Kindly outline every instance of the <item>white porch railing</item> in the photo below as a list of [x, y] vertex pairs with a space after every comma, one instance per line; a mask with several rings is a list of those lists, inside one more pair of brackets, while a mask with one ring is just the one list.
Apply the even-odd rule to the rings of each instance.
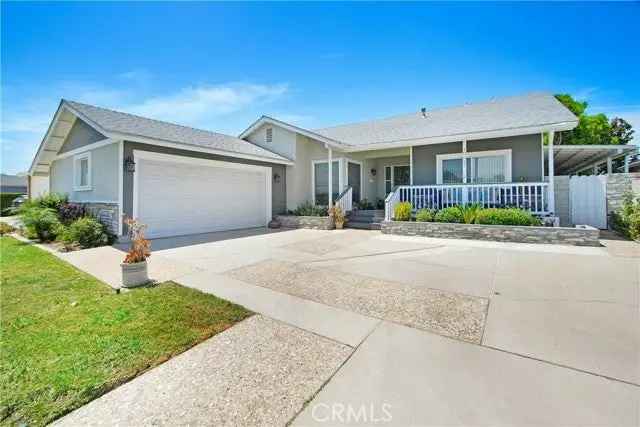
[[444, 208], [457, 205], [477, 204], [483, 207], [515, 207], [528, 210], [537, 215], [544, 215], [549, 213], [548, 206], [548, 182], [535, 182], [533, 183], [478, 184], [418, 186], [400, 186], [390, 193], [385, 202], [385, 218], [390, 221], [393, 216], [395, 205], [400, 202], [411, 202], [414, 211], [425, 208], [438, 210]]
[[352, 188], [353, 187], [349, 186], [340, 194], [335, 202], [335, 205], [341, 208], [342, 212], [345, 213], [352, 211], [352, 203], [353, 193]]

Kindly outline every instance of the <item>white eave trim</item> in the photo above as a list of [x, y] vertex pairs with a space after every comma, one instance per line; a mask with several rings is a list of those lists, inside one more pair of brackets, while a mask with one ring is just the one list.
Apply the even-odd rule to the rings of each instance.
[[566, 122], [537, 126], [503, 129], [479, 132], [455, 134], [424, 138], [409, 139], [355, 146], [349, 146], [344, 151], [351, 152], [378, 150], [399, 147], [406, 147], [444, 143], [453, 142], [459, 142], [463, 140], [471, 141], [476, 140], [533, 134], [554, 131], [554, 132], [570, 130], [577, 126], [577, 121], [573, 122]]
[[316, 133], [282, 121], [267, 116], [263, 116], [257, 120], [238, 136], [238, 138], [243, 139], [265, 124], [269, 124], [280, 127], [289, 131], [303, 135], [315, 140], [325, 143], [327, 145], [337, 149], [347, 151], [351, 146], [332, 139], [328, 138]]
[[278, 159], [223, 150], [216, 149], [181, 143], [177, 143], [134, 135], [110, 132], [110, 136], [119, 140], [134, 142], [183, 150], [188, 151], [208, 153], [223, 156], [258, 161], [266, 163], [282, 164], [287, 165], [294, 165], [293, 161], [282, 159]]

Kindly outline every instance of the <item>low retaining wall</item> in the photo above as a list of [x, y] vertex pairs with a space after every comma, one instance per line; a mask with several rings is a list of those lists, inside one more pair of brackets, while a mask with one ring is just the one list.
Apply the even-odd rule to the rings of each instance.
[[577, 228], [487, 225], [428, 222], [385, 221], [381, 223], [381, 233], [414, 236], [421, 236], [437, 238], [455, 238], [524, 243], [535, 243], [558, 244], [581, 246], [600, 246], [599, 239], [599, 230], [588, 226]]
[[276, 220], [280, 223], [283, 228], [304, 228], [326, 230], [330, 230], [335, 227], [331, 218], [327, 216], [326, 217], [308, 216], [281, 215], [276, 217]]

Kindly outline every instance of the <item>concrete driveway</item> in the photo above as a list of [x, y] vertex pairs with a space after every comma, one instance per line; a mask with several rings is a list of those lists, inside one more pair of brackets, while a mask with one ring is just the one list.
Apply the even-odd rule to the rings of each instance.
[[640, 422], [640, 259], [633, 243], [609, 241], [610, 247], [596, 248], [498, 243], [391, 236], [360, 230], [325, 231], [303, 230], [273, 232], [250, 230], [153, 241], [154, 256], [180, 267], [172, 280], [241, 304], [265, 316], [334, 341], [351, 349], [349, 358], [327, 381], [292, 422], [296, 425], [374, 424], [379, 425], [592, 425], [637, 426]]

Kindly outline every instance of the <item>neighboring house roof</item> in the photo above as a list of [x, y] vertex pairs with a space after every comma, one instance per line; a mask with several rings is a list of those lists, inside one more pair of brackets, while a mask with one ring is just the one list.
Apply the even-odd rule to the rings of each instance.
[[[488, 101], [441, 109], [427, 110], [425, 115], [418, 112], [382, 119], [312, 130], [313, 132], [334, 140], [355, 146], [397, 142], [420, 139], [455, 137], [462, 138], [466, 135], [474, 135], [496, 131], [512, 131], [516, 132], [530, 128], [564, 125], [570, 129], [577, 125], [578, 119], [551, 94], [540, 93], [495, 99]], [[566, 130], [561, 127], [555, 130]]]
[[27, 188], [27, 176], [0, 174], [0, 186], [5, 187], [22, 187]]
[[283, 161], [290, 161], [288, 159], [251, 143], [233, 136], [184, 126], [94, 106], [73, 101], [63, 100], [63, 104], [68, 105], [85, 117], [89, 122], [99, 126], [101, 132], [107, 135], [115, 133], [123, 135], [137, 136], [183, 144], [189, 146], [194, 146], [259, 157], [270, 160]]

